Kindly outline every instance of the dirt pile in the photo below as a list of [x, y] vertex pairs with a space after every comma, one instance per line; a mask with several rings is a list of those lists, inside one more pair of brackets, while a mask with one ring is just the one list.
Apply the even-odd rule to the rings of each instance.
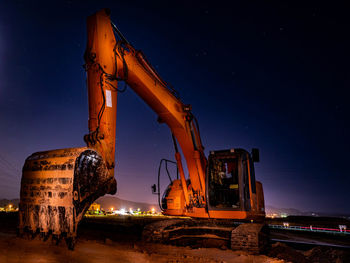
[[342, 250], [330, 248], [322, 247], [315, 247], [307, 251], [301, 251], [290, 247], [282, 243], [278, 242], [273, 244], [270, 250], [267, 255], [271, 257], [285, 260], [286, 262], [299, 263], [345, 263], [350, 262], [350, 252]]
[[303, 253], [292, 248], [282, 243], [278, 242], [274, 244], [273, 244], [269, 252], [268, 251], [268, 256], [276, 258], [282, 259], [288, 262], [303, 263], [308, 263], [307, 259]]
[[315, 263], [326, 263], [333, 262], [335, 263], [350, 262], [350, 252], [334, 249], [328, 248], [316, 247], [308, 251], [304, 252], [304, 254], [310, 262]]

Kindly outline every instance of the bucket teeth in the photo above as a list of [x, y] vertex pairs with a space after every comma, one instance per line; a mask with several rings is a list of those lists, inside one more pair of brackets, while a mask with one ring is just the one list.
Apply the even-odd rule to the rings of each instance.
[[112, 174], [110, 175], [105, 163], [101, 156], [95, 151], [84, 147], [58, 150], [35, 153], [26, 159], [23, 169], [23, 173], [21, 183], [21, 189], [19, 211], [19, 235], [23, 234], [25, 230], [35, 234], [39, 233], [43, 240], [46, 240], [51, 233], [54, 240], [59, 240], [65, 236], [67, 244], [70, 249], [74, 247], [78, 224], [89, 207], [97, 198], [107, 193], [115, 193], [116, 189], [116, 182]]
[[50, 231], [54, 234], [59, 235], [62, 233], [69, 233], [71, 234], [75, 232], [73, 219], [74, 219], [73, 207], [55, 206], [49, 206], [41, 205], [21, 204], [19, 214], [20, 212], [20, 234], [24, 226], [28, 228], [32, 233], [38, 231], [41, 233], [47, 233]]

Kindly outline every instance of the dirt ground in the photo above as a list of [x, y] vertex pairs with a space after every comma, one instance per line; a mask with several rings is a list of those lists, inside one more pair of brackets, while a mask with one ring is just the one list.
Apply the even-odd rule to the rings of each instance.
[[281, 263], [286, 261], [276, 259], [262, 255], [250, 255], [244, 252], [237, 251], [235, 252], [228, 250], [222, 250], [214, 248], [207, 248], [193, 249], [185, 247], [178, 247], [166, 245], [135, 242], [136, 243], [122, 242], [117, 242], [107, 239], [103, 242], [94, 240], [79, 239], [74, 251], [69, 251], [63, 241], [58, 246], [49, 240], [44, 242], [37, 238], [33, 240], [28, 240], [16, 237], [14, 233], [0, 233], [0, 263], [7, 263], [23, 262], [30, 263], [47, 263], [60, 262], [67, 263], [71, 262], [82, 263], [93, 262], [91, 263], [114, 262], [132, 262], [143, 263], [150, 262], [154, 263], [177, 262], [191, 262], [202, 263], [217, 262], [258, 263]]
[[60, 262], [64, 263], [75, 262], [79, 263], [130, 262], [153, 262], [157, 263], [164, 262], [193, 262], [197, 263], [218, 262], [261, 263], [273, 262], [278, 263], [286, 262], [299, 263], [345, 263], [350, 262], [350, 249], [336, 249], [323, 246], [316, 246], [308, 249], [294, 248], [282, 243], [274, 243], [265, 255], [250, 255], [242, 251], [235, 251], [216, 248], [200, 248], [180, 247], [168, 245], [142, 242], [141, 235], [145, 223], [144, 220], [128, 220], [131, 218], [121, 218], [117, 220], [100, 220], [84, 219], [78, 229], [78, 239], [74, 251], [68, 250], [63, 239], [57, 246], [50, 238], [44, 243], [38, 236], [32, 240], [17, 237], [16, 233], [18, 218], [17, 213], [0, 213], [0, 263], [16, 263], [20, 262], [37, 263], [47, 263]]

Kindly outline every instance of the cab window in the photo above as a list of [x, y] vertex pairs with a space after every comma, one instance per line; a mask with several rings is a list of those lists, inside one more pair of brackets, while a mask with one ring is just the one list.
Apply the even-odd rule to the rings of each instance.
[[209, 188], [209, 202], [210, 206], [218, 208], [240, 208], [239, 187], [239, 175], [238, 158], [230, 157], [217, 158], [213, 158], [209, 166], [209, 180], [208, 184]]

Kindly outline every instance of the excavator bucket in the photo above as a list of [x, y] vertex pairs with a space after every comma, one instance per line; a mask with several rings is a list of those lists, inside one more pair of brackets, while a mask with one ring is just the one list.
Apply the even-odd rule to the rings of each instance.
[[96, 151], [83, 146], [82, 148], [71, 148], [34, 153], [26, 159], [23, 169], [23, 173], [21, 181], [21, 186], [19, 210], [19, 233], [28, 232], [34, 234], [39, 233], [44, 236], [51, 234], [57, 237], [63, 237], [75, 240], [78, 224], [89, 207], [97, 198], [106, 194], [114, 194], [116, 191], [116, 181], [113, 175], [109, 174], [106, 164], [101, 155]]

